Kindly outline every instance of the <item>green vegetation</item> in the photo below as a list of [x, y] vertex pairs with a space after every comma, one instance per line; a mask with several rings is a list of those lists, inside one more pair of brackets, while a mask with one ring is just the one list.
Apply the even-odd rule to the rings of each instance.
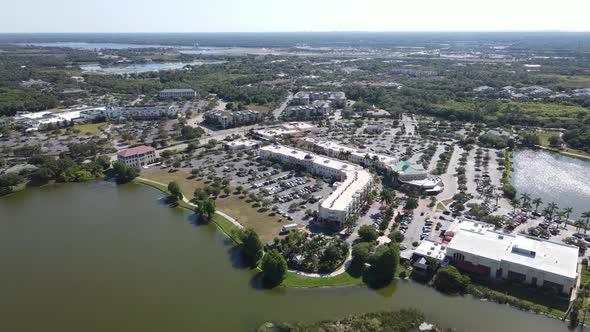
[[277, 250], [273, 249], [265, 254], [263, 258], [262, 257], [261, 267], [265, 284], [271, 287], [277, 286], [283, 282], [287, 273], [287, 263], [285, 259]]
[[292, 272], [288, 272], [282, 284], [283, 286], [292, 287], [308, 288], [317, 287], [330, 287], [337, 286], [352, 285], [363, 284], [363, 279], [359, 276], [353, 276], [347, 271], [343, 273], [333, 277], [308, 277], [297, 274]]
[[364, 225], [359, 228], [358, 233], [359, 236], [362, 242], [372, 242], [376, 241], [379, 236], [379, 235], [376, 229], [370, 225]]
[[257, 233], [251, 228], [247, 228], [238, 232], [238, 236], [240, 240], [240, 248], [243, 256], [248, 262], [252, 267], [256, 267], [263, 255], [263, 247]]
[[463, 294], [467, 292], [470, 281], [469, 277], [462, 275], [456, 268], [452, 266], [441, 268], [437, 272], [434, 283], [434, 287], [439, 291], [443, 293], [450, 294]]
[[113, 174], [115, 177], [117, 183], [122, 184], [130, 182], [138, 176], [140, 171], [137, 167], [129, 167], [124, 164], [120, 162], [115, 162], [113, 165]]
[[328, 332], [345, 331], [359, 331], [400, 332], [414, 330], [425, 320], [425, 316], [417, 310], [410, 309], [395, 311], [385, 311], [354, 315], [342, 319], [334, 320], [328, 320], [315, 323], [265, 323], [256, 330], [258, 332], [311, 332], [324, 331]]
[[167, 187], [168, 191], [170, 194], [169, 196], [173, 203], [177, 204], [178, 202], [183, 200], [183, 195], [179, 186], [175, 181], [170, 181]]
[[25, 181], [24, 177], [20, 176], [19, 174], [13, 173], [8, 173], [6, 174], [0, 175], [0, 196], [5, 195], [6, 195], [13, 192], [16, 186], [17, 186]]

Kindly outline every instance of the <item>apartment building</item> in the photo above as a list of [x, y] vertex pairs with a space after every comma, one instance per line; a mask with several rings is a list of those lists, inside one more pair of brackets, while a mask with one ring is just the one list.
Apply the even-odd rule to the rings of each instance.
[[263, 115], [257, 111], [249, 110], [245, 110], [241, 111], [209, 111], [204, 113], [204, 122], [213, 126], [223, 129], [253, 124], [257, 123], [263, 120]]
[[192, 89], [186, 89], [182, 88], [184, 89], [165, 89], [161, 91], [160, 90], [159, 97], [161, 99], [194, 99], [196, 96], [196, 91]]
[[301, 91], [296, 93], [291, 101], [291, 105], [309, 105], [316, 101], [330, 102], [332, 107], [341, 108], [346, 106], [346, 96], [344, 92], [334, 92], [312, 91]]
[[107, 106], [106, 108], [83, 111], [79, 115], [85, 119], [95, 119], [101, 117], [115, 119], [123, 118], [142, 119], [151, 119], [165, 117], [172, 117], [176, 116], [177, 112], [176, 108], [173, 106], [139, 106], [119, 107]]
[[139, 167], [155, 163], [158, 157], [155, 148], [146, 146], [138, 146], [118, 152], [117, 157], [117, 161], [121, 162], [127, 166]]
[[387, 155], [375, 153], [365, 148], [354, 148], [328, 141], [323, 141], [312, 137], [303, 139], [304, 140], [315, 145], [322, 153], [334, 158], [344, 159], [356, 164], [369, 167], [373, 167], [384, 170], [392, 166], [396, 163], [397, 159]]

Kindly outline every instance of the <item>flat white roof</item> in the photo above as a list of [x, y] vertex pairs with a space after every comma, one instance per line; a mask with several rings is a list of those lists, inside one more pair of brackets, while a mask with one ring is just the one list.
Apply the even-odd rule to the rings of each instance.
[[446, 253], [446, 247], [440, 243], [427, 239], [426, 239], [414, 250], [414, 254], [425, 257], [430, 257], [440, 261], [444, 260]]
[[380, 162], [387, 166], [392, 165], [396, 163], [397, 159], [387, 155], [375, 153], [365, 149], [357, 149], [329, 141], [324, 141], [312, 138], [306, 138], [305, 140], [312, 143], [329, 150], [336, 151], [341, 151], [348, 152], [358, 157], [363, 158], [368, 154], [372, 158], [376, 155]]
[[475, 230], [471, 229], [462, 229], [455, 234], [448, 245], [448, 249], [453, 249], [459, 251], [473, 254], [482, 257], [497, 261], [505, 261], [562, 276], [574, 279], [576, 276], [578, 256], [578, 247], [555, 242], [543, 240], [521, 235], [517, 235], [505, 234], [480, 228]]
[[311, 161], [315, 164], [345, 173], [346, 178], [321, 204], [322, 208], [337, 210], [345, 210], [352, 199], [355, 195], [359, 195], [361, 190], [365, 188], [366, 185], [372, 181], [372, 175], [361, 167], [357, 165], [343, 161], [318, 155], [307, 151], [287, 146], [279, 145], [268, 145], [270, 146], [261, 147], [260, 150], [268, 151], [274, 153], [292, 157], [300, 161]]

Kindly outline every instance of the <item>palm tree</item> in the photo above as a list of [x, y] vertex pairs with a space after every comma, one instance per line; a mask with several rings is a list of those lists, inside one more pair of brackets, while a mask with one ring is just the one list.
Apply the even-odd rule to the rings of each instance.
[[573, 212], [573, 208], [571, 207], [567, 207], [563, 209], [563, 214], [564, 214], [566, 218], [566, 223], [568, 219], [569, 221], [569, 217], [572, 212]]
[[531, 198], [531, 196], [527, 193], [525, 192], [521, 194], [522, 207], [525, 208], [526, 208], [530, 206], [529, 202]]
[[547, 209], [549, 212], [549, 217], [552, 218], [555, 212], [558, 208], [557, 204], [553, 202], [552, 202], [548, 204]]
[[586, 233], [586, 229], [588, 228], [588, 224], [590, 223], [590, 211], [585, 211], [581, 216], [582, 218], [586, 218], [585, 225], [585, 232], [583, 233]]
[[541, 205], [543, 202], [541, 198], [534, 198], [532, 202], [535, 207], [535, 213], [537, 213], [539, 205]]
[[574, 224], [574, 225], [576, 228], [576, 232], [579, 232], [579, 229], [584, 228], [585, 228], [586, 224], [585, 223], [582, 219], [577, 219]]
[[515, 198], [512, 203], [513, 207], [514, 207], [514, 211], [512, 211], [516, 213], [516, 209], [521, 206], [520, 202], [519, 200]]

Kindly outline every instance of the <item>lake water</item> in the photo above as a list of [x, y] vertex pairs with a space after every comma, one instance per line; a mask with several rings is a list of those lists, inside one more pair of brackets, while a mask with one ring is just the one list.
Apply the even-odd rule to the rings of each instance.
[[122, 49], [145, 48], [182, 48], [178, 46], [160, 45], [126, 44], [128, 43], [98, 43], [76, 42], [48, 42], [44, 43], [18, 43], [18, 45], [28, 45], [42, 47], [61, 47], [70, 48], [91, 50], [98, 49]]
[[80, 67], [84, 73], [95, 73], [116, 75], [135, 74], [165, 70], [176, 70], [181, 69], [187, 65], [196, 66], [211, 64], [220, 64], [225, 62], [223, 61], [195, 61], [188, 63], [179, 62], [169, 63], [153, 63], [137, 64], [123, 65], [103, 67], [97, 64], [80, 66]]
[[578, 218], [582, 212], [590, 210], [590, 161], [583, 160], [541, 150], [534, 150], [527, 149], [515, 151], [513, 161], [514, 168], [513, 177], [513, 184], [519, 193], [528, 192], [533, 198], [540, 197], [544, 203], [555, 202], [562, 209], [568, 206], [574, 208], [574, 213], [570, 215], [571, 219]]
[[154, 189], [134, 184], [119, 186], [106, 182], [99, 181], [85, 184], [72, 184], [43, 188], [35, 188], [0, 199], [0, 331], [20, 332], [157, 331], [251, 331], [262, 322], [269, 320], [308, 321], [341, 317], [345, 315], [384, 309], [419, 308], [432, 320], [446, 327], [452, 326], [461, 331], [529, 331], [544, 332], [567, 331], [566, 324], [556, 320], [468, 297], [448, 297], [418, 283], [402, 282], [378, 292], [360, 286], [317, 289], [259, 289], [256, 276], [242, 264], [229, 239], [213, 225], [194, 225], [192, 215], [184, 210], [168, 208], [163, 202], [164, 195]]

